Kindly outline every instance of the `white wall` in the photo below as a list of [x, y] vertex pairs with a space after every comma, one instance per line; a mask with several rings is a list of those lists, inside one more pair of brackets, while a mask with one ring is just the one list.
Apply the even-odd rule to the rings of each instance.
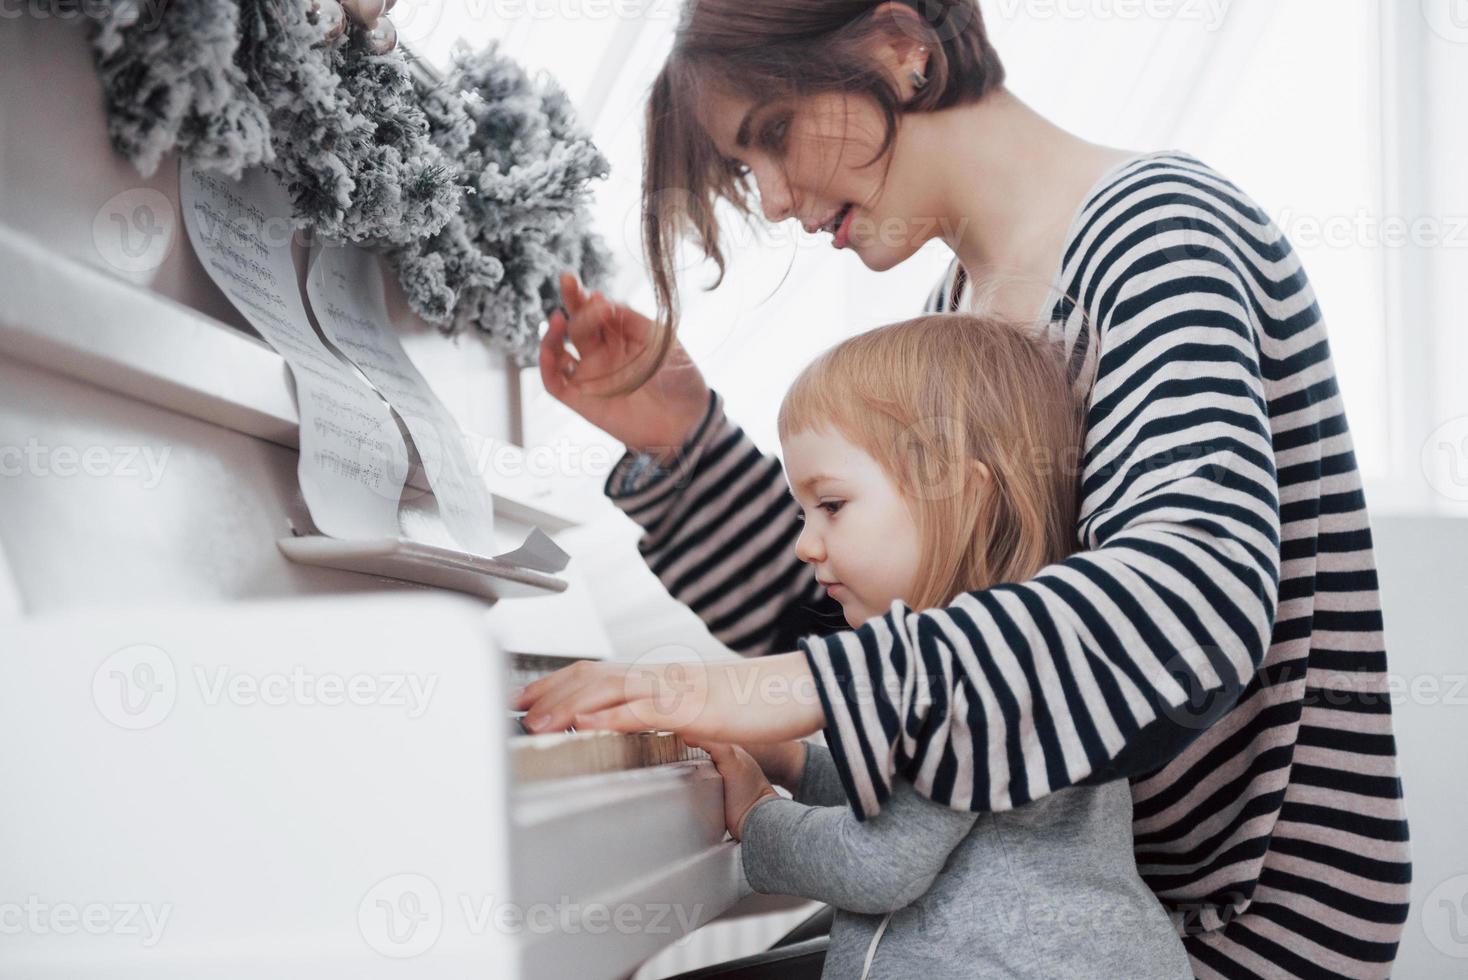
[[1413, 866], [1412, 908], [1394, 975], [1412, 980], [1448, 980], [1468, 976], [1468, 842], [1463, 815], [1468, 814], [1468, 629], [1468, 520], [1451, 517], [1383, 517], [1372, 521], [1378, 560], [1389, 667], [1402, 694], [1393, 700], [1394, 723], [1411, 834]]

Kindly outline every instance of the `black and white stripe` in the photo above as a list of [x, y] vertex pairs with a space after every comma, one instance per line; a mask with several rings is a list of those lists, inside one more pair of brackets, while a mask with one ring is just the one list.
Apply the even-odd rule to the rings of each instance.
[[[1177, 921], [1200, 977], [1387, 977], [1405, 918], [1410, 868], [1369, 524], [1319, 307], [1295, 253], [1268, 217], [1240, 190], [1187, 153], [1163, 152], [1137, 157], [1118, 168], [1088, 200], [1070, 229], [1053, 329], [1065, 339], [1087, 408], [1078, 553], [1027, 581], [962, 595], [943, 609], [915, 611], [900, 603], [852, 631], [793, 552], [800, 525], [777, 458], [765, 455], [725, 415], [717, 392], [675, 472], [623, 487], [630, 455], [610, 474], [607, 493], [647, 531], [638, 546], [669, 591], [699, 614], [718, 638], [745, 656], [802, 649], [817, 678], [828, 723], [825, 733], [853, 808], [864, 818], [878, 811], [899, 772], [932, 799], [960, 809], [1006, 809], [1074, 784], [1127, 776], [1132, 780], [1137, 866]], [[928, 310], [955, 309], [962, 275], [956, 262], [929, 299]]]

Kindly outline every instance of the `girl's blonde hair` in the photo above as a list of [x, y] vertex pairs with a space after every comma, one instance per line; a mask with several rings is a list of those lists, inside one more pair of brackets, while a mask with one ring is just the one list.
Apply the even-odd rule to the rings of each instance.
[[797, 378], [781, 405], [777, 423], [781, 440], [801, 431], [833, 428], [874, 458], [903, 495], [919, 532], [923, 562], [913, 594], [903, 599], [917, 610], [945, 605], [960, 593], [1029, 578], [1042, 568], [1075, 552], [1083, 408], [1068, 377], [1063, 351], [1046, 338], [1043, 324], [1028, 325], [986, 315], [940, 312], [889, 325], [851, 338], [818, 356]]

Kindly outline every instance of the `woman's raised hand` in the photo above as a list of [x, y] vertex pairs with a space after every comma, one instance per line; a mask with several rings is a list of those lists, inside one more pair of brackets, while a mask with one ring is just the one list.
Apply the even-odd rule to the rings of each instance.
[[[710, 391], [703, 377], [675, 337], [663, 365], [647, 382], [627, 394], [608, 395], [615, 386], [632, 379], [637, 371], [646, 369], [653, 354], [657, 323], [622, 304], [612, 302], [599, 292], [585, 293], [573, 273], [563, 272], [559, 278], [563, 303], [570, 319], [553, 312], [538, 355], [542, 382], [551, 395], [632, 450], [656, 453], [665, 464], [691, 435], [707, 409]], [[567, 339], [574, 345], [577, 356], [565, 347]]]

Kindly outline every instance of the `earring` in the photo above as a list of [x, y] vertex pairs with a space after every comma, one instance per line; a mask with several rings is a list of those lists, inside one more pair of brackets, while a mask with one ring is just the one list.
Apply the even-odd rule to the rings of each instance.
[[910, 72], [910, 76], [915, 88], [920, 89], [924, 87], [927, 83], [927, 78], [921, 72], [913, 68]]

